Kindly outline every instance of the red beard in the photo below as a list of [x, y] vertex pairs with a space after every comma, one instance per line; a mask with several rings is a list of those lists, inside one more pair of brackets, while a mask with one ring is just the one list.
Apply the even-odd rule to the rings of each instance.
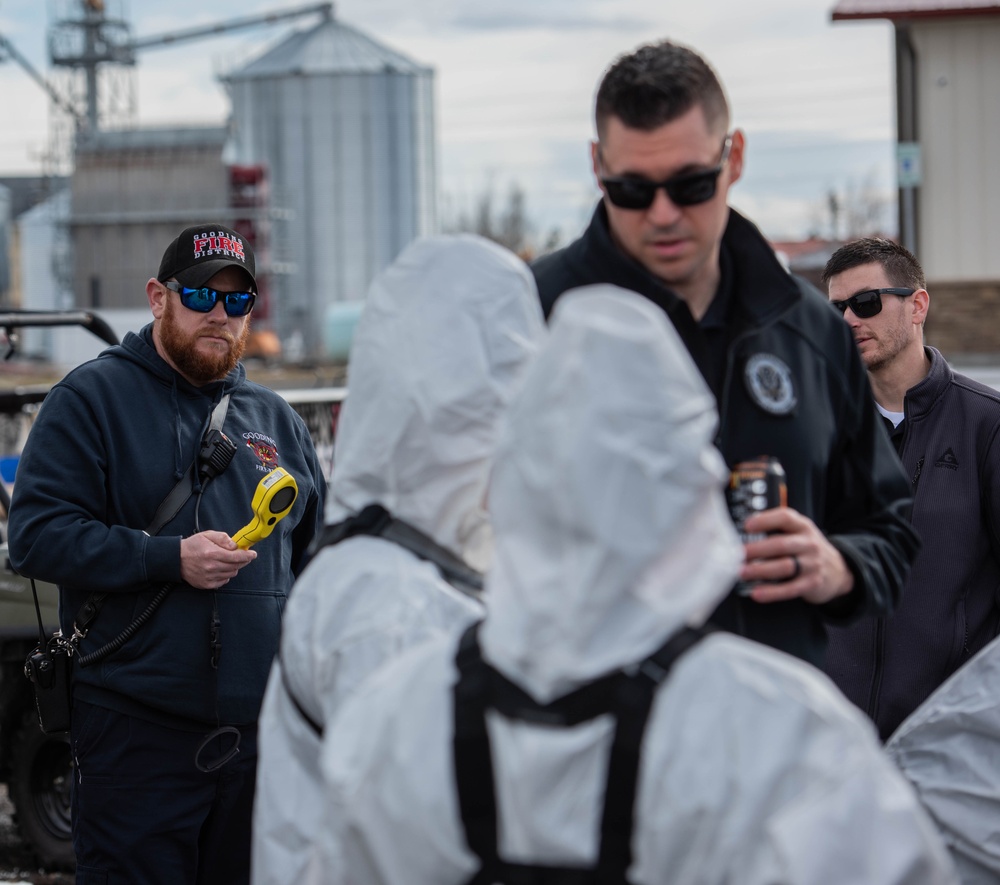
[[[211, 331], [203, 329], [191, 335], [182, 331], [176, 321], [176, 312], [181, 308], [173, 298], [167, 298], [160, 324], [159, 339], [165, 353], [183, 376], [198, 387], [224, 378], [237, 364], [244, 353], [250, 329], [249, 321], [245, 323], [238, 339], [231, 334], [228, 329], [215, 327]], [[198, 337], [209, 336], [223, 338], [228, 342], [228, 349], [222, 353], [205, 354], [196, 350], [194, 345]]]

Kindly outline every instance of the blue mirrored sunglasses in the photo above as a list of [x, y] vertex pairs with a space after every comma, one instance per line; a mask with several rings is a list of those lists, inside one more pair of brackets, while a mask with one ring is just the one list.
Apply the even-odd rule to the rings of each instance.
[[222, 301], [225, 313], [231, 317], [239, 317], [246, 316], [253, 309], [257, 294], [250, 292], [220, 292], [209, 287], [192, 288], [186, 287], [175, 281], [168, 281], [163, 284], [166, 288], [179, 294], [181, 302], [186, 308], [202, 313], [209, 313], [220, 299]]

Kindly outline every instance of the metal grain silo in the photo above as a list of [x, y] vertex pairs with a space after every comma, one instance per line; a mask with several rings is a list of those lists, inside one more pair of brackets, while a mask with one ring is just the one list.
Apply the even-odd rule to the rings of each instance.
[[433, 69], [416, 63], [330, 16], [313, 28], [297, 32], [244, 67], [223, 77], [231, 95], [233, 119], [231, 158], [236, 163], [263, 164], [268, 171], [272, 215], [267, 263], [270, 267], [272, 319], [278, 333], [286, 343], [300, 336], [308, 356], [322, 355], [321, 333], [327, 308], [334, 303], [363, 299], [371, 279], [413, 239], [436, 229], [436, 201]]

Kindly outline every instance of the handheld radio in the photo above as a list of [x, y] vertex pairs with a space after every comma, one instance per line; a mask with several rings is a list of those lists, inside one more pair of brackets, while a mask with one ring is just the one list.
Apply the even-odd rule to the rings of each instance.
[[298, 492], [297, 485], [292, 475], [278, 466], [261, 479], [255, 491], [251, 504], [255, 516], [251, 521], [232, 536], [239, 549], [245, 549], [265, 538], [270, 534], [277, 522], [289, 513], [297, 497]]

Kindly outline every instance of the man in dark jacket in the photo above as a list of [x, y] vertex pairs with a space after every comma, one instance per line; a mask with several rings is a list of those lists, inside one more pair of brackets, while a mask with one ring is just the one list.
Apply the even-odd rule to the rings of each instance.
[[[280, 630], [280, 613], [311, 539], [322, 523], [325, 482], [306, 426], [279, 395], [248, 380], [240, 363], [256, 293], [252, 248], [240, 235], [216, 223], [186, 229], [167, 247], [158, 272], [145, 286], [154, 322], [67, 375], [47, 396], [21, 455], [9, 523], [10, 558], [21, 573], [59, 584], [61, 630], [75, 647], [70, 738], [74, 757], [73, 832], [80, 881], [179, 884], [248, 882], [250, 826], [256, 758], [256, 720]], [[290, 488], [279, 467], [293, 478], [298, 492], [289, 513], [251, 549], [240, 549], [231, 537], [254, 520], [251, 504], [263, 478]]]
[[611, 282], [646, 296], [666, 311], [717, 399], [721, 421], [717, 443], [729, 466], [764, 455], [778, 458], [787, 474], [788, 505], [752, 516], [746, 531], [769, 535], [747, 544], [741, 579], [756, 585], [748, 595], [732, 594], [713, 616], [716, 623], [822, 666], [826, 642], [824, 621], [846, 622], [867, 611], [884, 614], [894, 606], [918, 542], [904, 517], [909, 489], [872, 405], [870, 388], [850, 338], [817, 291], [787, 274], [755, 226], [727, 206], [727, 193], [743, 172], [745, 135], [729, 125], [729, 108], [721, 83], [705, 61], [688, 48], [666, 42], [642, 47], [616, 61], [604, 76], [596, 100], [597, 141], [592, 144], [593, 171], [604, 195], [585, 234], [566, 248], [538, 260], [533, 267], [546, 314], [563, 291], [589, 283]]
[[876, 403], [912, 483], [912, 523], [926, 544], [914, 562], [899, 608], [891, 617], [866, 617], [847, 628], [831, 629], [827, 671], [848, 697], [874, 720], [884, 741], [937, 686], [1000, 632], [1000, 392], [954, 372], [936, 348], [925, 346], [923, 332], [930, 301], [923, 271], [915, 257], [902, 246], [881, 238], [866, 238], [843, 246], [832, 255], [823, 273], [831, 302], [843, 312], [869, 374]]

